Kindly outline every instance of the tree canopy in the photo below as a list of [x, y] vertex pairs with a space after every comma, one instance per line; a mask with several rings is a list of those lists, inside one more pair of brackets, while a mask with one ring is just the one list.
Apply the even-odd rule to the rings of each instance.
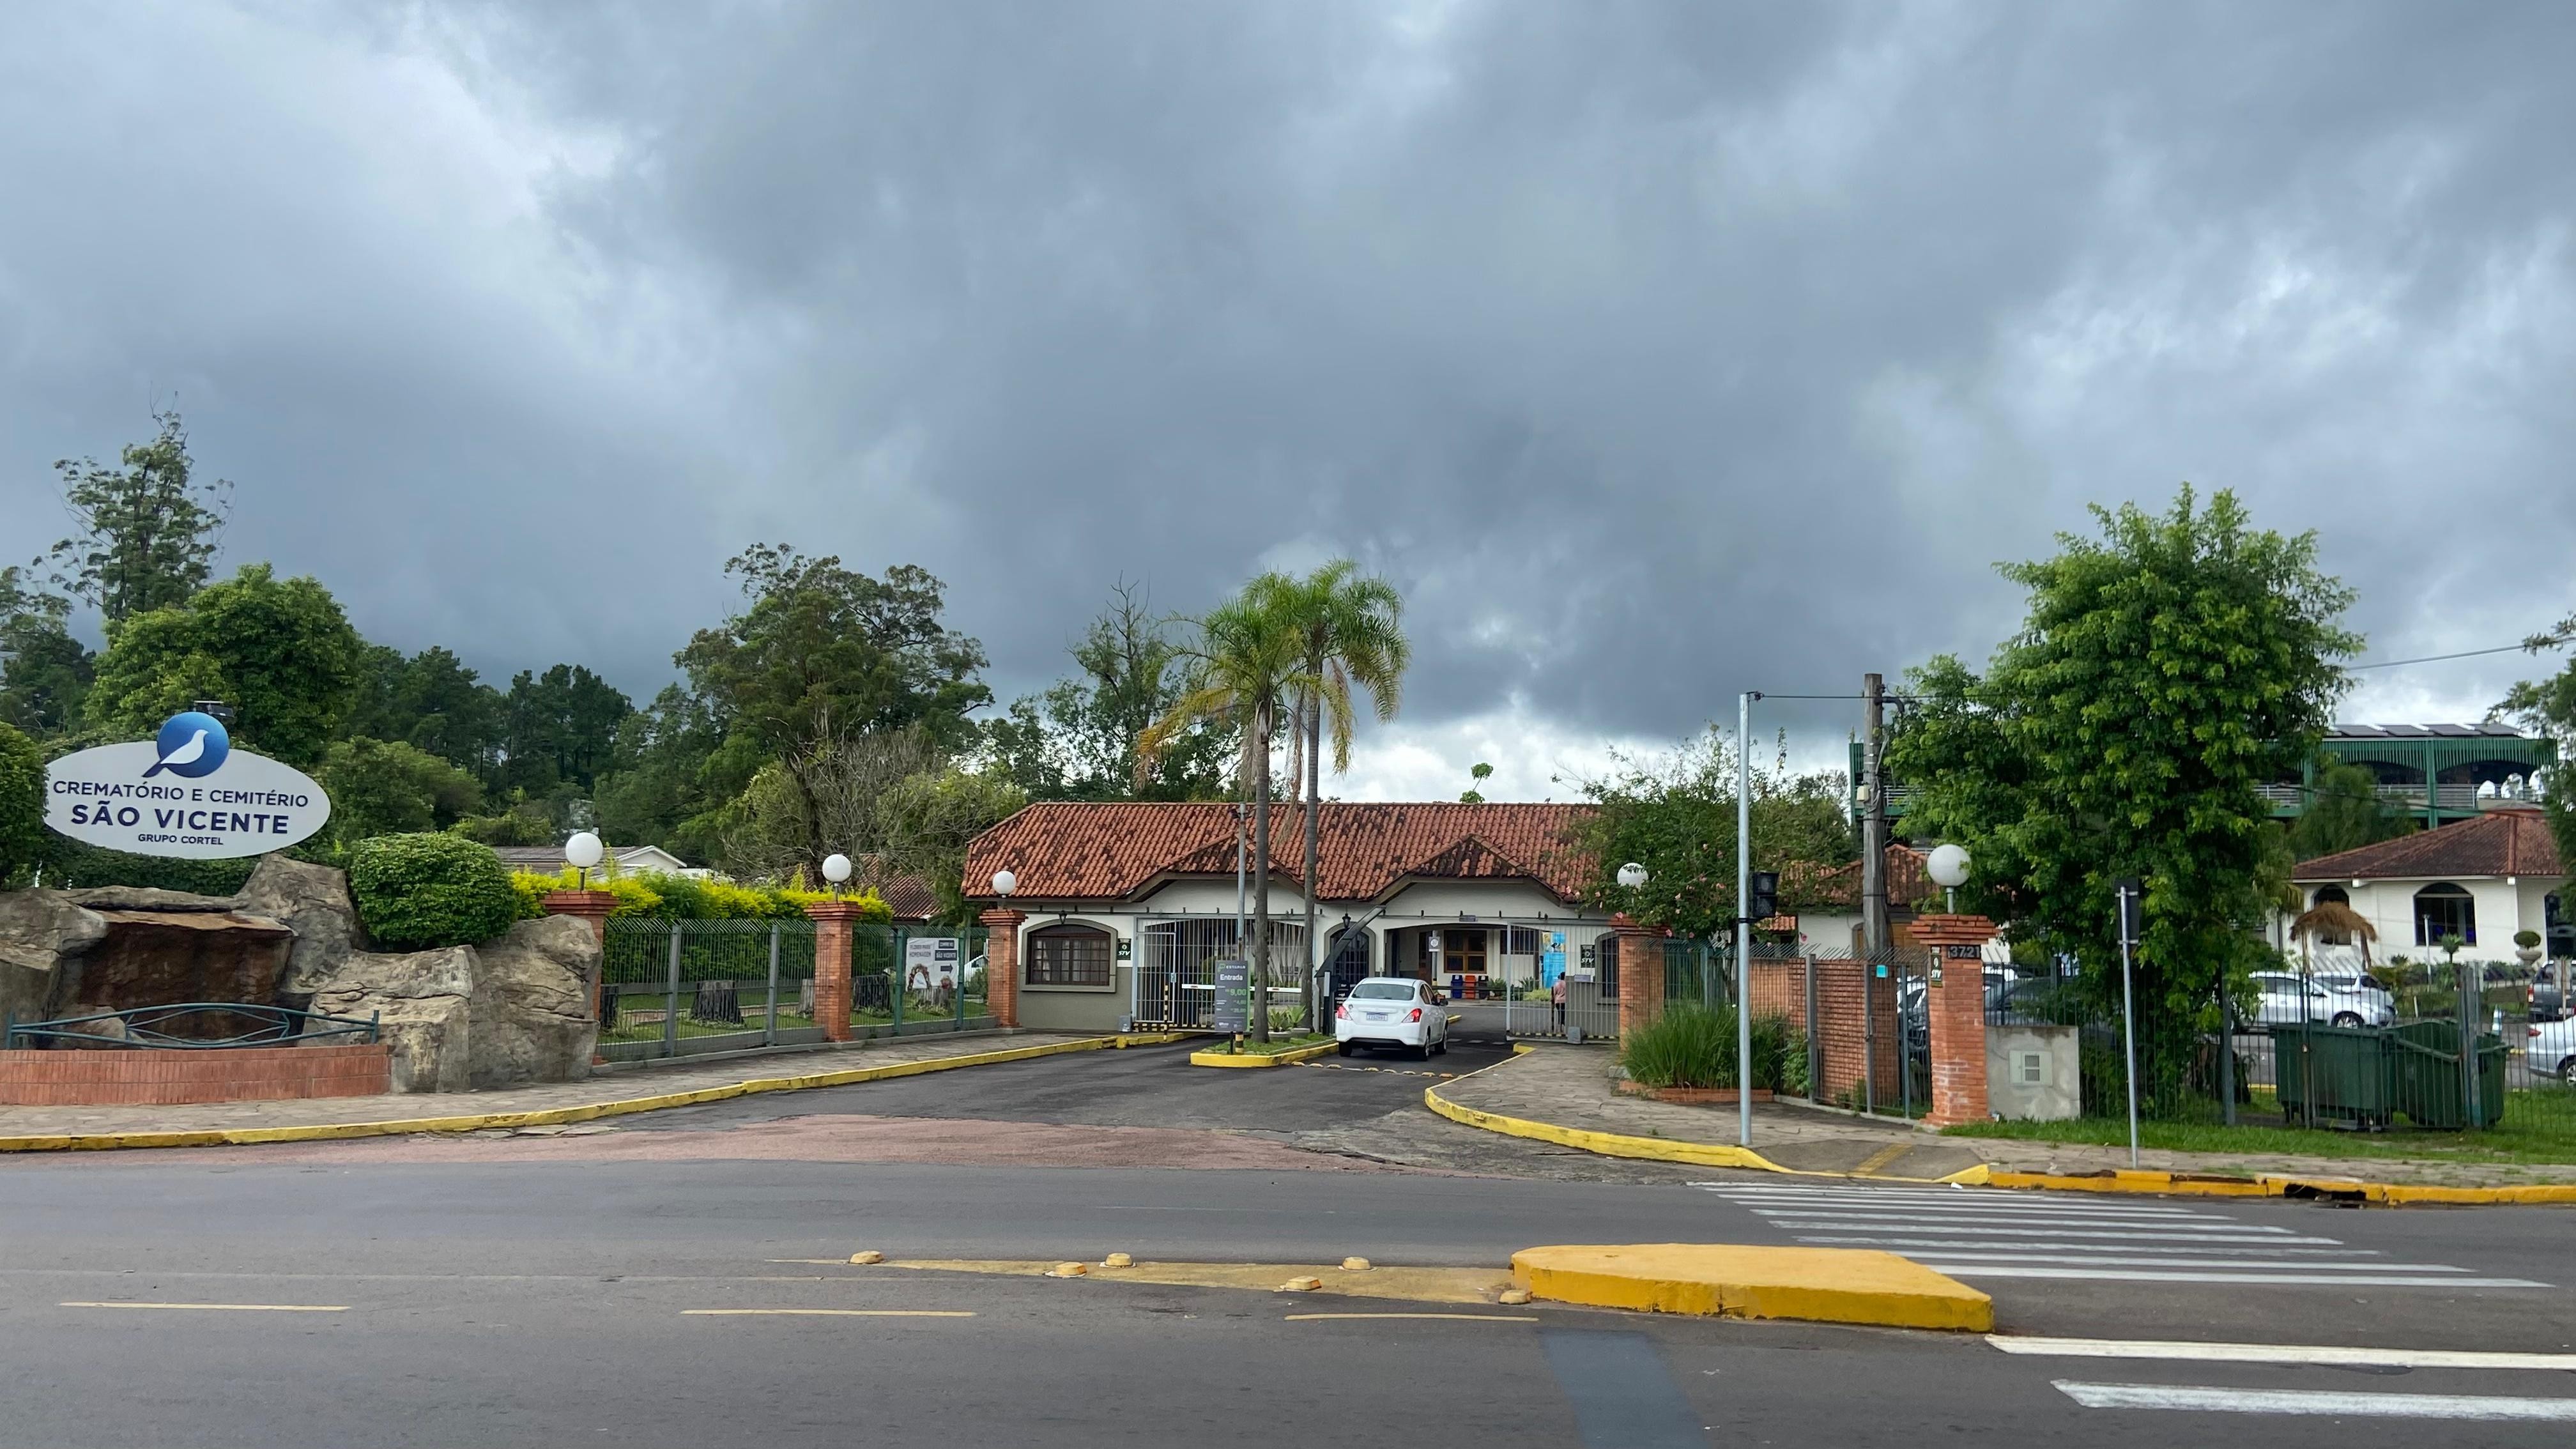
[[56, 543], [46, 556], [56, 568], [51, 582], [96, 607], [111, 629], [131, 616], [184, 604], [206, 582], [230, 505], [230, 482], [196, 482], [183, 423], [176, 411], [155, 411], [156, 437], [121, 450], [119, 467], [109, 468], [87, 458], [59, 460], [55, 466], [63, 477], [65, 504], [78, 526], [76, 533]]
[[2163, 1074], [2182, 1070], [2195, 1026], [2267, 951], [2257, 929], [2272, 905], [2262, 881], [2278, 840], [2257, 787], [2295, 773], [2318, 747], [2361, 641], [2337, 622], [2352, 593], [2316, 567], [2316, 537], [2258, 530], [2231, 492], [2215, 492], [2203, 508], [2187, 485], [2166, 512], [2094, 509], [2099, 537], [2061, 536], [2055, 557], [2001, 568], [2029, 593], [2025, 623], [1979, 674], [1946, 654], [1911, 672], [1911, 698], [1889, 747], [1890, 770], [1913, 789], [1904, 823], [1909, 835], [1965, 844], [1974, 862], [1968, 897], [2010, 924], [2016, 943], [2076, 958], [2107, 1004], [2118, 995], [2112, 882], [2126, 875], [2145, 880], [2145, 937], [2136, 954], [2139, 1050]]
[[[1736, 831], [1737, 766], [1734, 741], [1714, 725], [1662, 758], [1617, 757], [1613, 769], [1602, 777], [1576, 782], [1597, 809], [1578, 825], [1578, 842], [1595, 866], [1585, 896], [1593, 903], [1690, 937], [1724, 936], [1738, 915]], [[1755, 868], [1781, 870], [1779, 910], [1790, 912], [1835, 904], [1823, 880], [1829, 870], [1856, 857], [1843, 806], [1845, 780], [1839, 773], [1798, 774], [1777, 759], [1751, 772], [1750, 826]], [[1634, 890], [1616, 884], [1616, 869], [1629, 861], [1645, 865], [1649, 881]]]
[[1187, 685], [1181, 621], [1152, 612], [1144, 587], [1121, 581], [1112, 588], [1109, 604], [1069, 651], [1080, 672], [1041, 693], [1015, 701], [1005, 716], [986, 725], [986, 748], [997, 770], [1028, 798], [1080, 800], [1179, 800], [1223, 798], [1227, 792], [1230, 764], [1238, 749], [1237, 730], [1228, 718], [1195, 719], [1140, 773], [1136, 746], [1147, 730], [1176, 704]]
[[236, 741], [303, 769], [318, 763], [356, 699], [362, 657], [360, 640], [331, 593], [310, 576], [278, 580], [268, 564], [252, 564], [180, 604], [131, 615], [115, 628], [86, 703], [92, 723], [126, 738], [148, 734], [166, 717], [201, 699], [225, 700], [234, 710], [230, 730]]
[[2287, 827], [2288, 846], [2295, 860], [2307, 860], [2396, 838], [2418, 828], [2414, 816], [2379, 797], [2377, 776], [2368, 768], [2328, 755], [2320, 764], [2302, 802], [2301, 812]]
[[[2559, 763], [2550, 769], [2544, 805], [2562, 861], [2576, 861], [2576, 658], [2547, 678], [2517, 683], [2492, 713], [2556, 743]], [[2536, 654], [2561, 648], [2576, 640], [2576, 614], [2525, 641], [2525, 648]]]

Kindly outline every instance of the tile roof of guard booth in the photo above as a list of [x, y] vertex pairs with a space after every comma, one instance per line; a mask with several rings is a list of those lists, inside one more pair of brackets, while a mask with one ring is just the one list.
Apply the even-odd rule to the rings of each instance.
[[[1572, 826], [1590, 810], [1576, 804], [1324, 803], [1319, 823], [1319, 900], [1376, 899], [1407, 880], [1530, 880], [1571, 905], [1590, 876], [1590, 860], [1571, 842]], [[969, 849], [964, 872], [970, 899], [992, 900], [987, 883], [1001, 869], [1013, 871], [1019, 900], [1133, 899], [1174, 878], [1231, 877], [1235, 868], [1234, 806], [1226, 802], [1047, 802], [1032, 805], [978, 837]], [[1303, 867], [1303, 807], [1277, 803], [1272, 813], [1272, 879], [1294, 884]]]

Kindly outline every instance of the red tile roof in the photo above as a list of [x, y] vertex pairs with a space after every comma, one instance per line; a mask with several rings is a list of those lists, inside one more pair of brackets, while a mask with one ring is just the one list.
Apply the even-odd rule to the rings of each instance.
[[[1319, 900], [1374, 899], [1404, 879], [1529, 879], [1571, 904], [1589, 877], [1590, 863], [1569, 840], [1570, 828], [1589, 808], [1573, 804], [1325, 803], [1319, 820]], [[1015, 896], [1026, 900], [1129, 899], [1161, 879], [1178, 876], [1231, 877], [1235, 864], [1234, 808], [1228, 803], [1050, 802], [1032, 805], [978, 837], [969, 849], [964, 874], [970, 893], [985, 891], [993, 873], [1008, 868], [1017, 878]], [[1302, 868], [1302, 815], [1296, 806], [1277, 806], [1272, 814], [1273, 878], [1293, 885]]]
[[2476, 818], [2298, 863], [2292, 878], [2299, 882], [2381, 878], [2447, 879], [2465, 877], [2530, 876], [2548, 878], [2564, 875], [2555, 841], [2543, 813], [2528, 807], [2495, 809]]
[[858, 882], [873, 889], [889, 907], [893, 918], [898, 921], [930, 921], [938, 915], [940, 907], [935, 888], [927, 879], [916, 875], [891, 874], [880, 855], [862, 855], [857, 864]]
[[[1886, 893], [1891, 910], [1902, 912], [1934, 894], [1937, 888], [1928, 875], [1928, 853], [1901, 842], [1892, 842], [1884, 848], [1884, 874]], [[1827, 872], [1820, 883], [1821, 890], [1837, 905], [1856, 912], [1861, 908], [1861, 861], [1854, 860]]]

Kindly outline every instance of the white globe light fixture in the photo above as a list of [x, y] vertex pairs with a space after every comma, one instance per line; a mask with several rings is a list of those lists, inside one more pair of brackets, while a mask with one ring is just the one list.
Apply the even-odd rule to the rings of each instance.
[[1969, 854], [1963, 847], [1953, 843], [1940, 845], [1930, 852], [1926, 865], [1927, 872], [1936, 884], [1943, 886], [1948, 894], [1949, 909], [1955, 914], [1955, 888], [1965, 883], [1969, 875], [1971, 862]]
[[998, 897], [1008, 898], [1015, 893], [1017, 884], [1016, 876], [1012, 871], [1005, 869], [996, 872], [991, 879], [991, 886], [994, 894]]
[[566, 863], [575, 868], [580, 886], [587, 889], [587, 871], [600, 865], [604, 858], [604, 845], [598, 834], [588, 831], [573, 833], [565, 842], [563, 852]]
[[1617, 882], [1622, 888], [1633, 889], [1642, 887], [1648, 881], [1648, 872], [1641, 863], [1629, 862], [1619, 868], [1616, 875]]
[[830, 884], [836, 898], [840, 886], [847, 882], [852, 873], [852, 864], [847, 856], [836, 852], [826, 857], [822, 864], [823, 875]]

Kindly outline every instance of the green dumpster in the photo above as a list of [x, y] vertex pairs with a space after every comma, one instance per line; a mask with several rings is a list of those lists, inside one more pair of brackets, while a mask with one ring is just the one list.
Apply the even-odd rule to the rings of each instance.
[[[2461, 1029], [2455, 1021], [2435, 1019], [2410, 1023], [2390, 1030], [2390, 1075], [2394, 1105], [2420, 1127], [2433, 1130], [2461, 1130], [2470, 1127], [2463, 1098], [2460, 1058]], [[2478, 1127], [2493, 1127], [2501, 1120], [2504, 1105], [2507, 1050], [2497, 1034], [2477, 1035]]]
[[2321, 1023], [2276, 1024], [2270, 1029], [2274, 1045], [2277, 1095], [2286, 1122], [2331, 1121], [2364, 1127], [2387, 1126], [2394, 1106], [2383, 1030], [2339, 1027]]

